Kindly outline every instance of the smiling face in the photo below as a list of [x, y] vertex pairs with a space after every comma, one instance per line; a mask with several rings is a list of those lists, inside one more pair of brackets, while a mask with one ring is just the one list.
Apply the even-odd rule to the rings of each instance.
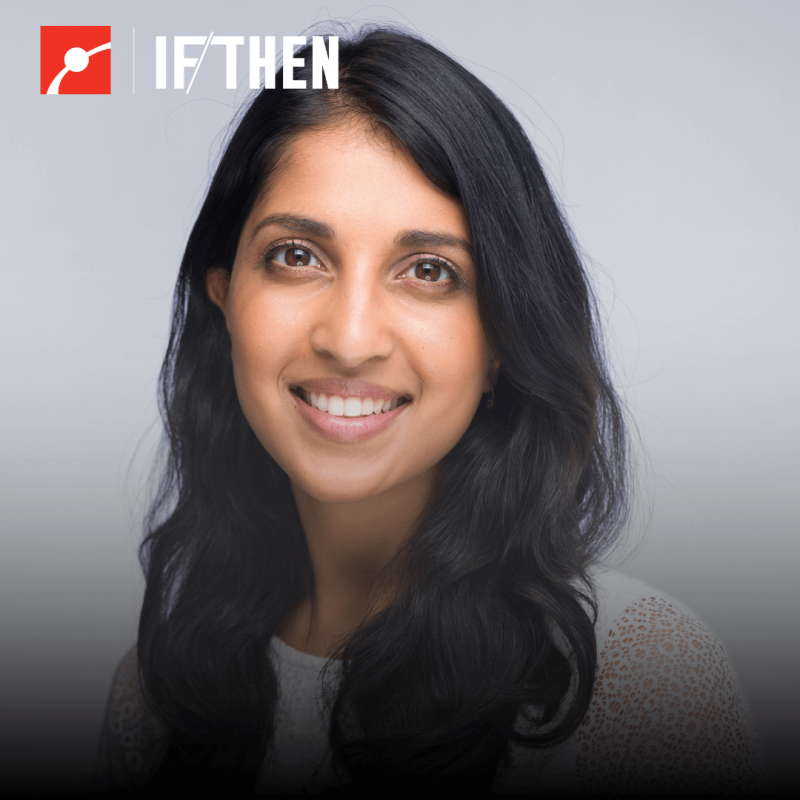
[[322, 502], [349, 502], [373, 498], [416, 481], [432, 487], [436, 466], [466, 431], [497, 367], [479, 321], [468, 222], [460, 205], [433, 185], [397, 143], [352, 121], [300, 134], [293, 142], [243, 227], [232, 272], [210, 269], [206, 282], [210, 298], [223, 310], [230, 335], [236, 388], [243, 411], [256, 436], [301, 492]]

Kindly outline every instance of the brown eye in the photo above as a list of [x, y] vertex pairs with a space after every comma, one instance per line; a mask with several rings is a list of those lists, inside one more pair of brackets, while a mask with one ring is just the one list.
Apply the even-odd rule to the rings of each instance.
[[307, 251], [300, 248], [293, 248], [286, 251], [286, 261], [289, 266], [309, 266], [311, 259], [311, 254]]
[[274, 252], [272, 258], [280, 264], [291, 267], [296, 267], [319, 266], [319, 263], [309, 250], [305, 248], [296, 246], [284, 247]]
[[415, 278], [429, 282], [441, 282], [445, 280], [450, 276], [447, 270], [443, 266], [433, 262], [422, 262], [413, 267], [413, 274]]

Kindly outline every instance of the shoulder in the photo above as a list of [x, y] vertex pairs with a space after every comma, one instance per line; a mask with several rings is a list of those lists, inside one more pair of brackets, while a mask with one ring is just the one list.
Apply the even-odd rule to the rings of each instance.
[[592, 703], [577, 733], [575, 765], [579, 782], [587, 787], [634, 788], [646, 791], [751, 791], [763, 782], [763, 757], [757, 732], [732, 665], [719, 638], [691, 610], [668, 595], [614, 570], [602, 568], [593, 573], [598, 599], [598, 616], [596, 627], [598, 660]]
[[165, 745], [168, 731], [150, 710], [145, 701], [139, 677], [136, 645], [123, 658], [115, 674], [110, 693], [102, 735], [95, 782], [102, 786], [131, 786], [143, 783], [149, 778], [159, 761]]

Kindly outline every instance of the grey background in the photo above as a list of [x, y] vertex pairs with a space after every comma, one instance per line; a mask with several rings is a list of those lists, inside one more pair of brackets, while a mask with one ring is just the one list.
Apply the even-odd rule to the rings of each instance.
[[[146, 478], [160, 430], [155, 401], [156, 378], [166, 342], [171, 296], [183, 245], [204, 193], [227, 123], [247, 92], [245, 57], [240, 57], [240, 90], [224, 90], [223, 48], [212, 48], [190, 93], [154, 90], [155, 35], [295, 35], [319, 20], [388, 21], [409, 26], [455, 56], [507, 101], [528, 130], [586, 254], [605, 314], [615, 375], [638, 431], [639, 492], [634, 521], [611, 562], [687, 603], [721, 636], [739, 672], [777, 774], [789, 779], [797, 747], [798, 563], [798, 349], [800, 122], [798, 91], [800, 4], [792, 2], [421, 2], [400, 0], [391, 4], [289, 2], [4, 3], [4, 43], [0, 56], [4, 108], [0, 121], [0, 286], [0, 428], [0, 609], [0, 768], [4, 774], [52, 771], [81, 782], [91, 766], [113, 669], [134, 640], [143, 585], [136, 554], [147, 496]], [[112, 95], [49, 97], [39, 95], [39, 25], [111, 24], [112, 28]], [[136, 94], [132, 90], [132, 28], [136, 29]]]

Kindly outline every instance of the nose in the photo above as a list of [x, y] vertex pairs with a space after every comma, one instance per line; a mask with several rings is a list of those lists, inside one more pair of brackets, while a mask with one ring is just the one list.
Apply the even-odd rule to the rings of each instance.
[[362, 270], [353, 270], [350, 276], [336, 281], [321, 298], [320, 308], [312, 328], [311, 345], [318, 354], [334, 359], [344, 370], [353, 370], [372, 360], [388, 358], [394, 347], [391, 319], [385, 296], [385, 290], [367, 277]]

